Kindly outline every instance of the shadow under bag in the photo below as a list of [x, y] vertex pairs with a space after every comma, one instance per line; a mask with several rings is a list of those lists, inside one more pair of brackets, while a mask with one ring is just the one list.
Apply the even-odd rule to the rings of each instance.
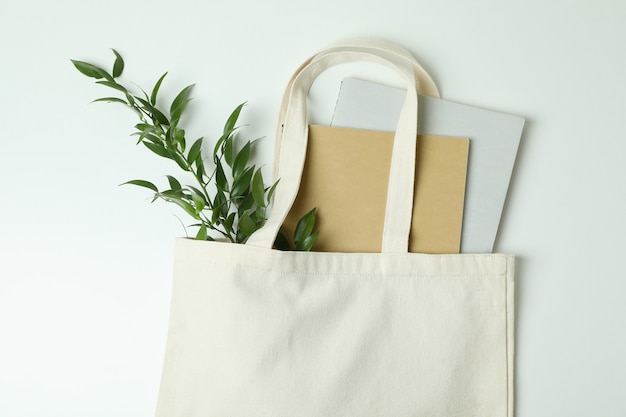
[[[467, 254], [433, 255], [408, 252], [413, 203], [418, 104], [417, 93], [428, 93], [430, 77], [407, 63], [410, 55], [400, 48], [380, 42], [358, 40], [330, 47], [303, 64], [289, 84], [279, 122], [277, 176], [280, 180], [269, 220], [243, 245], [185, 239], [176, 241], [174, 278], [168, 339], [156, 417], [513, 417], [514, 257], [502, 254]], [[333, 65], [364, 60], [392, 68], [406, 79], [408, 92], [394, 138], [380, 253], [284, 252], [272, 249], [273, 242], [298, 193], [306, 153], [308, 132], [306, 98], [311, 84], [320, 73]]]

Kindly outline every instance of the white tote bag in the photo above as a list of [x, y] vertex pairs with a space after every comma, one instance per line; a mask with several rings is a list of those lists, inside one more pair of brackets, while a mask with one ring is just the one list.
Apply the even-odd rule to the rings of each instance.
[[[332, 51], [302, 65], [288, 91], [278, 170], [281, 179], [268, 223], [244, 245], [179, 239], [176, 244], [174, 281], [167, 348], [156, 417], [374, 417], [511, 417], [513, 413], [513, 256], [498, 254], [431, 255], [408, 253], [408, 237], [411, 221], [415, 152], [417, 101], [415, 77], [374, 49]], [[393, 149], [382, 250], [381, 254], [282, 252], [272, 249], [273, 241], [296, 196], [306, 153], [307, 132], [306, 95], [315, 77], [331, 65], [357, 60], [373, 61], [396, 69], [406, 77], [409, 92], [400, 118]]]

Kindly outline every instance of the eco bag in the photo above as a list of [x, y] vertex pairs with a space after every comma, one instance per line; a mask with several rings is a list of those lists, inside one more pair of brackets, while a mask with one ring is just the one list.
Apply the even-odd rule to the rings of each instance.
[[307, 132], [306, 95], [314, 78], [328, 67], [344, 62], [366, 60], [397, 68], [395, 64], [372, 52], [343, 51], [329, 54], [304, 66], [291, 86], [281, 139], [280, 182], [275, 194], [273, 209], [265, 226], [252, 235], [245, 245], [183, 239], [176, 241], [174, 276], [168, 338], [156, 416], [161, 417], [290, 417], [389, 416], [436, 417], [513, 416], [513, 256], [498, 254], [428, 255], [407, 252], [411, 220], [413, 184], [405, 179], [414, 171], [417, 103], [414, 78], [407, 75], [408, 93], [394, 141], [381, 253], [282, 252], [272, 249], [273, 242], [297, 194], [306, 153]]

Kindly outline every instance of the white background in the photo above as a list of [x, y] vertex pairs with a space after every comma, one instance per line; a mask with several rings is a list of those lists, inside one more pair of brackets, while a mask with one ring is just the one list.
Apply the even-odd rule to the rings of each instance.
[[371, 1], [320, 0], [305, 3], [292, 0], [192, 1], [85, 0], [25, 1], [3, 0], [0, 11], [0, 417], [152, 417], [158, 390], [166, 333], [174, 238], [183, 235], [176, 208], [159, 202], [150, 205], [148, 190], [116, 185], [136, 177], [162, 183], [177, 168], [133, 145], [133, 115], [120, 105], [86, 104], [109, 93], [73, 69], [70, 57], [109, 66], [114, 58], [108, 48], [117, 48], [127, 60], [124, 80], [149, 88], [164, 71], [169, 71], [162, 93], [169, 99], [187, 84], [197, 83], [188, 121], [188, 137], [215, 140], [228, 114], [239, 102], [248, 101], [242, 120], [250, 137], [266, 136], [256, 156], [269, 167], [280, 94], [292, 72], [315, 50], [345, 37], [372, 36], [401, 44], [415, 54], [439, 85], [443, 98], [520, 115], [527, 121], [496, 249], [518, 255], [517, 417], [626, 416], [626, 274], [623, 266], [626, 207], [626, 134], [624, 97], [626, 93], [626, 3], [621, 0], [453, 0]]

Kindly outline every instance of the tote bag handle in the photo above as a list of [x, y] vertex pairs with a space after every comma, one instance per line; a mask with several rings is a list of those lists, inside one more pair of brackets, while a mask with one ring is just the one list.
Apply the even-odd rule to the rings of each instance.
[[410, 75], [411, 69], [417, 82], [417, 93], [423, 95], [435, 98], [441, 98], [436, 85], [431, 77], [411, 53], [407, 50], [394, 44], [375, 39], [363, 38], [354, 38], [338, 42], [327, 47], [313, 56], [310, 60], [316, 60], [325, 53], [331, 52], [344, 51], [369, 52], [374, 53], [386, 59], [394, 61], [397, 65], [401, 63], [403, 69]]
[[282, 131], [285, 121], [285, 117], [289, 96], [294, 79], [307, 65], [329, 52], [351, 51], [356, 52], [370, 52], [387, 59], [392, 60], [409, 76], [413, 76], [417, 81], [417, 90], [418, 94], [428, 96], [435, 98], [441, 98], [436, 85], [430, 76], [410, 52], [403, 48], [393, 44], [376, 39], [364, 38], [351, 38], [332, 44], [316, 53], [305, 61], [295, 72], [288, 83], [282, 99], [279, 115], [276, 136], [274, 156], [274, 180], [278, 179], [278, 169], [280, 162], [280, 154]]
[[250, 237], [246, 244], [271, 248], [279, 230], [294, 202], [298, 192], [305, 160], [308, 137], [307, 106], [307, 94], [316, 77], [330, 67], [344, 63], [361, 61], [374, 62], [393, 69], [407, 80], [407, 93], [395, 134], [391, 162], [382, 244], [382, 253], [407, 253], [412, 214], [417, 132], [418, 103], [415, 73], [407, 74], [398, 64], [369, 51], [343, 51], [329, 52], [317, 57], [306, 65], [295, 75], [289, 92], [284, 119], [284, 126], [277, 139], [281, 139], [278, 173], [280, 181], [276, 189], [272, 211], [265, 225]]

